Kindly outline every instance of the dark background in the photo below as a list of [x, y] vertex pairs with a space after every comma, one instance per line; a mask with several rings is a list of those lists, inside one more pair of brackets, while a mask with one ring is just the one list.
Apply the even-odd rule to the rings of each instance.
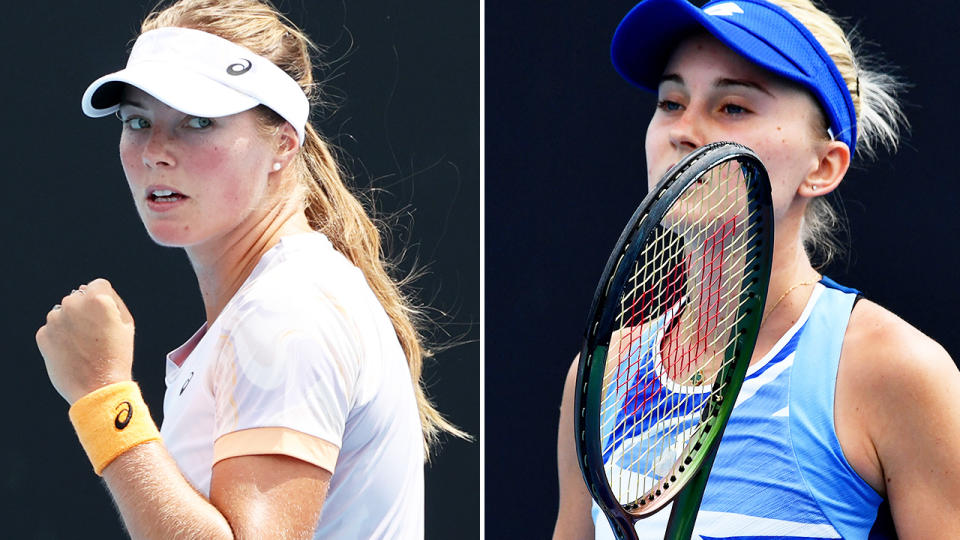
[[[485, 393], [485, 499], [486, 533], [489, 538], [549, 538], [557, 512], [556, 426], [564, 376], [581, 343], [588, 308], [603, 266], [624, 224], [645, 194], [644, 134], [656, 99], [632, 87], [615, 73], [608, 56], [610, 38], [619, 20], [636, 2], [632, 0], [551, 2], [486, 0], [485, 113], [485, 238]], [[956, 286], [958, 215], [957, 179], [953, 146], [957, 116], [955, 105], [960, 72], [957, 68], [956, 11], [945, 2], [826, 1], [834, 12], [856, 22], [863, 37], [881, 45], [883, 54], [913, 86], [905, 95], [912, 131], [899, 153], [849, 173], [840, 190], [850, 222], [852, 246], [846, 261], [826, 269], [838, 282], [855, 287], [940, 342], [956, 358], [960, 358], [960, 336], [953, 312], [959, 296]]]
[[[183, 343], [205, 319], [194, 275], [182, 250], [155, 246], [145, 233], [131, 202], [117, 155], [120, 125], [114, 118], [88, 119], [81, 114], [80, 99], [85, 87], [97, 77], [122, 67], [136, 31], [153, 0], [14, 2], [5, 7], [0, 40], [7, 53], [0, 65], [5, 132], [1, 137], [6, 203], [0, 219], [5, 235], [2, 336], [4, 368], [2, 461], [7, 470], [0, 478], [0, 536], [7, 538], [120, 538], [123, 534], [107, 493], [95, 476], [68, 422], [66, 404], [49, 383], [33, 337], [51, 306], [77, 285], [97, 277], [108, 277], [129, 306], [137, 322], [135, 375], [158, 422], [161, 415], [165, 353]], [[434, 344], [461, 343], [442, 352], [424, 369], [430, 392], [441, 411], [472, 435], [479, 436], [479, 267], [480, 9], [474, 2], [376, 0], [328, 1], [286, 0], [277, 3], [320, 44], [329, 46], [328, 92], [341, 103], [336, 113], [319, 118], [318, 127], [347, 153], [345, 163], [360, 188], [379, 187], [374, 199], [383, 214], [400, 214], [391, 226], [393, 255], [406, 251], [402, 268], [409, 270], [414, 263], [428, 272], [417, 284], [420, 298], [443, 329], [434, 333]], [[426, 538], [479, 538], [480, 443], [448, 440], [426, 471]]]

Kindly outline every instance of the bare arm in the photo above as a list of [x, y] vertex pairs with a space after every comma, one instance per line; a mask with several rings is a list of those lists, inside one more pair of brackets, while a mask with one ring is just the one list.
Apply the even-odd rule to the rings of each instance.
[[[859, 353], [845, 355], [838, 378], [837, 399], [838, 436], [852, 466], [880, 493], [888, 497], [898, 536], [903, 539], [924, 538], [960, 538], [960, 372], [945, 350], [929, 338], [875, 304], [867, 304], [857, 318], [862, 329], [859, 333]], [[862, 437], [849, 436], [859, 432]]]
[[898, 534], [903, 539], [960, 537], [960, 402], [960, 373], [944, 350], [938, 346], [929, 346], [920, 350], [910, 363], [900, 366], [903, 373], [889, 373], [884, 381], [888, 398], [879, 406], [883, 409], [872, 430], [884, 476], [884, 482]]
[[[241, 456], [222, 460], [213, 466], [210, 501], [195, 491], [183, 476], [166, 449], [158, 442], [147, 442], [130, 448], [103, 469], [103, 476], [130, 533], [135, 538], [193, 538], [212, 539], [235, 538], [308, 538], [312, 536], [326, 493], [330, 472], [306, 462], [280, 455]], [[132, 316], [109, 282], [100, 278], [70, 293], [48, 315], [47, 324], [37, 331], [37, 341], [53, 385], [70, 405], [93, 391], [112, 383], [130, 380], [132, 370], [134, 325]]]
[[254, 539], [259, 538], [312, 539], [331, 475], [328, 471], [297, 459], [279, 455], [246, 456], [227, 459], [214, 464], [210, 501], [195, 491], [185, 479], [164, 447], [158, 443], [146, 443], [133, 448], [120, 456], [103, 471], [103, 476], [132, 538], [143, 539], [201, 538], [206, 539]]
[[574, 437], [574, 395], [579, 358], [576, 358], [570, 367], [565, 382], [560, 411], [557, 448], [559, 489], [560, 496], [558, 513], [553, 536], [554, 540], [571, 540], [590, 539], [594, 537], [594, 528], [591, 516], [591, 498], [583, 479], [577, 461]]
[[104, 469], [103, 477], [132, 538], [200, 538], [221, 539], [234, 538], [229, 525], [220, 511], [189, 485], [170, 456], [162, 445], [155, 441], [134, 447], [120, 456]]

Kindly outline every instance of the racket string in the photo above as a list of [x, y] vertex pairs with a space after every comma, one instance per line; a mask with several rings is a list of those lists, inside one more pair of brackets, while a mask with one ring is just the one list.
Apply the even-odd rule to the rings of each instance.
[[[622, 504], [635, 501], [668, 479], [684, 446], [700, 427], [700, 415], [713, 390], [723, 388], [724, 381], [716, 376], [723, 372], [730, 331], [744, 318], [738, 316], [744, 298], [737, 299], [744, 270], [753, 260], [747, 253], [749, 246], [743, 224], [751, 223], [755, 211], [746, 208], [742, 174], [729, 183], [733, 161], [710, 171], [684, 194], [671, 210], [677, 209], [673, 224], [669, 224], [644, 246], [620, 295], [622, 307], [611, 340], [617, 340], [607, 361], [617, 367], [607, 372], [601, 411], [604, 454], [608, 477]], [[709, 382], [698, 387], [688, 384], [691, 372], [697, 374], [708, 365], [713, 372]], [[717, 367], [715, 357], [718, 349], [722, 356]]]

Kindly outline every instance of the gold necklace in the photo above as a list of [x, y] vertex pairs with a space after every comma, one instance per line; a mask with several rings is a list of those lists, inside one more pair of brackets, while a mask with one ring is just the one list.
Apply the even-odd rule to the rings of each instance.
[[[815, 280], [805, 281], [796, 284], [790, 287], [782, 294], [771, 308], [763, 315], [765, 317], [772, 313], [784, 298], [790, 293], [799, 287], [812, 285], [818, 282], [821, 278], [819, 277]], [[704, 378], [702, 369], [699, 369], [688, 378], [688, 383], [699, 386], [704, 382]]]
[[783, 299], [790, 293], [794, 290], [802, 286], [812, 285], [818, 282], [822, 278], [818, 276], [817, 280], [806, 281], [798, 283], [788, 288], [778, 299], [775, 303], [764, 315], [765, 317], [772, 313]]

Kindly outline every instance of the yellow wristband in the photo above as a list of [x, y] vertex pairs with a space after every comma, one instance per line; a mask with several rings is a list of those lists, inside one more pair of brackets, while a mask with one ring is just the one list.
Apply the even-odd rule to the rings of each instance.
[[85, 395], [74, 403], [69, 410], [69, 416], [81, 443], [98, 475], [117, 457], [131, 448], [143, 443], [160, 439], [160, 435], [150, 415], [137, 384], [131, 380], [105, 386]]

